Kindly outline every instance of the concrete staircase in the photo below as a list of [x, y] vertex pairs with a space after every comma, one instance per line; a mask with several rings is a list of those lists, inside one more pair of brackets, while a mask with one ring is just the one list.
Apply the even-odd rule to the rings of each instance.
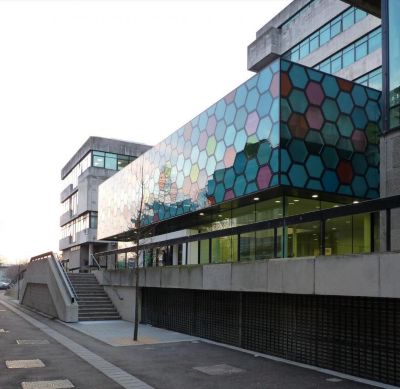
[[68, 273], [68, 276], [74, 288], [78, 298], [78, 315], [79, 321], [110, 320], [117, 320], [121, 318], [110, 299], [93, 274], [83, 273]]

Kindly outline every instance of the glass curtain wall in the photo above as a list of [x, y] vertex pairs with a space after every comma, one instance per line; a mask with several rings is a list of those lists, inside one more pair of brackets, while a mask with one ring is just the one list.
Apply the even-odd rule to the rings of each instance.
[[389, 129], [394, 129], [400, 127], [400, 47], [400, 25], [399, 21], [400, 15], [400, 1], [387, 1], [388, 13], [389, 45], [389, 113]]

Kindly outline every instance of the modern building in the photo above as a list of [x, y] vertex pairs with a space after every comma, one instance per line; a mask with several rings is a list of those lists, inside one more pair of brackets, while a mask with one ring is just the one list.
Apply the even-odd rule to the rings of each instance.
[[122, 169], [144, 152], [148, 150], [151, 146], [100, 137], [90, 137], [71, 158], [61, 171], [61, 176], [63, 187], [60, 198], [62, 209], [62, 214], [60, 218], [61, 236], [59, 243], [59, 248], [62, 252], [63, 260], [70, 271], [86, 271], [89, 264], [91, 254], [113, 248], [117, 245], [113, 242], [98, 241], [97, 236], [98, 192], [98, 186], [107, 179]]
[[[151, 226], [151, 236], [141, 241], [141, 320], [146, 323], [317, 366], [400, 386], [400, 345], [398, 335], [400, 324], [400, 256], [392, 251], [400, 246], [399, 135], [399, 92], [398, 57], [400, 53], [399, 2], [391, 0], [295, 0], [256, 33], [256, 40], [248, 47], [248, 69], [257, 73], [102, 184], [99, 189], [98, 239], [122, 242], [132, 240], [135, 220], [144, 197], [142, 225]], [[98, 255], [120, 254], [133, 249], [121, 247]]]

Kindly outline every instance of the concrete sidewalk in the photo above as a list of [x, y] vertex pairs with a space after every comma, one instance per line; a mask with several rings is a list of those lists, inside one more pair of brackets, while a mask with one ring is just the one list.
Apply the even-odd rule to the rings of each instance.
[[[355, 382], [319, 371], [315, 371], [273, 360], [264, 358], [259, 354], [225, 347], [200, 339], [148, 326], [141, 326], [139, 330], [140, 344], [131, 344], [133, 326], [130, 322], [84, 322], [67, 325], [29, 311], [0, 295], [0, 328], [6, 328], [9, 332], [0, 336], [0, 389], [21, 388], [21, 383], [25, 380], [36, 381], [40, 380], [61, 379], [68, 380], [76, 388], [112, 389], [118, 387], [140, 389], [149, 388], [172, 389], [243, 389], [357, 389], [372, 387], [365, 383]], [[47, 367], [32, 369], [6, 369], [5, 361], [14, 359], [41, 359]], [[16, 345], [17, 338], [24, 339], [46, 340], [50, 343], [43, 346]]]
[[87, 321], [75, 323], [62, 323], [74, 329], [114, 347], [123, 346], [137, 346], [142, 345], [195, 341], [200, 340], [198, 338], [183, 334], [158, 328], [148, 325], [139, 324], [138, 337], [138, 342], [133, 342], [133, 323], [122, 320], [116, 320], [114, 321]]

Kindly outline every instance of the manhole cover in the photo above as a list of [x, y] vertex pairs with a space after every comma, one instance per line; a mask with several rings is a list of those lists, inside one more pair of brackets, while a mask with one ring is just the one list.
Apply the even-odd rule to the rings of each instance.
[[22, 340], [18, 339], [17, 341], [16, 339], [17, 344], [24, 345], [40, 345], [49, 344], [49, 341], [47, 340]]
[[22, 382], [22, 389], [65, 389], [74, 388], [74, 385], [68, 380], [53, 380], [51, 381], [44, 381], [26, 382]]
[[240, 373], [244, 372], [244, 370], [239, 368], [234, 367], [226, 364], [220, 364], [216, 365], [208, 366], [194, 367], [193, 369], [197, 370], [205, 374], [212, 375], [212, 376], [223, 375], [228, 375]]
[[5, 362], [8, 369], [9, 368], [34, 368], [45, 367], [44, 363], [40, 360], [39, 359], [36, 359], [32, 360], [10, 360]]
[[331, 378], [327, 378], [326, 381], [335, 383], [342, 382], [342, 379], [333, 377]]

